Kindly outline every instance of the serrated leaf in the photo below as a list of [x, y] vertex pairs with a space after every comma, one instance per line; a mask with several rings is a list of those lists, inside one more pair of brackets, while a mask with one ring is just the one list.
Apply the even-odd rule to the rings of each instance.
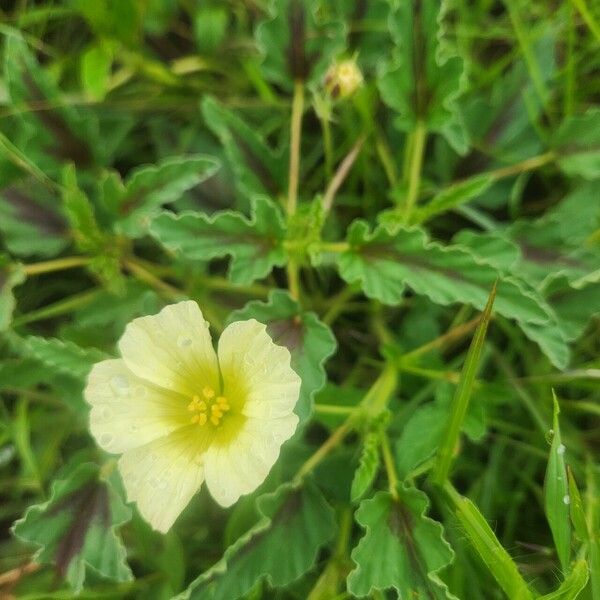
[[394, 589], [399, 599], [418, 598], [443, 599], [454, 598], [439, 577], [438, 572], [453, 561], [454, 553], [444, 538], [442, 525], [424, 515], [429, 505], [426, 495], [415, 488], [401, 487], [399, 491], [399, 499], [395, 500], [389, 492], [378, 492], [372, 499], [364, 500], [356, 513], [356, 521], [367, 531], [350, 555], [357, 567], [349, 574], [347, 581], [349, 592], [360, 597], [369, 595], [375, 590]]
[[237, 189], [243, 197], [250, 197], [256, 194], [266, 194], [275, 197], [286, 188], [288, 155], [282, 152], [276, 153], [270, 148], [256, 129], [251, 127], [236, 114], [218, 103], [214, 98], [207, 96], [202, 100], [202, 114], [207, 125], [219, 139], [225, 151], [229, 166], [235, 176]]
[[522, 256], [518, 245], [502, 234], [493, 232], [488, 232], [482, 233], [464, 229], [457, 233], [452, 240], [453, 243], [470, 249], [474, 254], [482, 257], [487, 262], [500, 271], [506, 273], [513, 273], [516, 268], [518, 273], [519, 262]]
[[456, 98], [461, 93], [464, 66], [461, 58], [450, 51], [447, 44], [442, 44], [439, 22], [441, 9], [439, 0], [408, 0], [396, 3], [389, 17], [389, 28], [397, 47], [395, 55], [383, 68], [378, 80], [378, 85], [383, 101], [399, 114], [394, 122], [404, 131], [412, 131], [418, 122], [423, 122], [428, 130], [441, 133], [458, 152], [465, 153], [468, 147], [465, 133], [457, 111]]
[[575, 562], [571, 571], [562, 583], [557, 590], [539, 597], [539, 600], [574, 600], [579, 597], [580, 592], [585, 588], [589, 577], [589, 570], [586, 561], [582, 559]]
[[266, 302], [258, 301], [250, 301], [244, 308], [231, 312], [228, 322], [253, 318], [267, 325], [267, 331], [275, 343], [287, 347], [291, 354], [291, 365], [302, 380], [300, 395], [295, 411], [303, 423], [312, 413], [314, 394], [322, 388], [326, 380], [324, 364], [336, 351], [337, 345], [335, 338], [329, 327], [322, 323], [314, 312], [303, 311], [299, 305], [283, 290], [273, 290]]
[[550, 319], [541, 296], [521, 282], [511, 277], [504, 277], [491, 265], [475, 257], [468, 249], [457, 246], [444, 246], [430, 240], [422, 229], [397, 227], [392, 230], [380, 225], [370, 234], [367, 224], [362, 221], [355, 221], [350, 227], [347, 237], [351, 249], [340, 254], [338, 260], [340, 274], [349, 284], [359, 281], [366, 295], [391, 305], [400, 304], [407, 286], [438, 304], [467, 303], [481, 310], [485, 306], [491, 286], [499, 278], [495, 308], [496, 312], [504, 316], [526, 322], [543, 323]]
[[196, 155], [167, 158], [156, 165], [143, 166], [134, 169], [127, 179], [121, 193], [108, 200], [120, 217], [116, 225], [116, 230], [130, 237], [139, 237], [147, 233], [152, 217], [156, 215], [160, 206], [178, 200], [183, 193], [209, 178], [217, 171], [220, 165], [219, 161], [209, 156]]
[[274, 493], [262, 496], [257, 503], [262, 518], [253, 528], [225, 551], [223, 558], [210, 569], [198, 577], [178, 599], [183, 600], [236, 600], [246, 593], [260, 580], [266, 580], [272, 587], [282, 587], [294, 581], [313, 566], [320, 548], [332, 537], [335, 530], [334, 512], [317, 488], [308, 482], [299, 487], [292, 484], [284, 484]]
[[34, 255], [47, 256], [53, 256], [59, 253], [68, 243], [65, 220], [56, 209], [57, 200], [50, 192], [47, 187], [43, 186], [33, 178], [27, 178], [14, 182], [0, 191], [0, 230], [5, 246], [12, 254], [26, 257]]
[[544, 484], [544, 503], [546, 515], [552, 534], [555, 546], [562, 568], [565, 573], [569, 571], [571, 548], [570, 500], [565, 458], [565, 448], [562, 441], [558, 416], [560, 411], [557, 399], [554, 396], [553, 427], [553, 437], [548, 460]]
[[570, 176], [580, 176], [586, 179], [591, 180], [600, 178], [600, 109], [594, 107], [583, 114], [571, 116], [564, 121], [556, 133], [553, 141], [553, 145], [558, 156], [557, 161], [561, 169]]
[[22, 265], [18, 263], [11, 262], [8, 257], [0, 254], [0, 332], [7, 330], [11, 324], [13, 312], [16, 306], [16, 301], [13, 294], [13, 289], [24, 281], [26, 277], [25, 271]]
[[380, 433], [376, 431], [372, 431], [367, 433], [364, 439], [361, 453], [359, 465], [354, 474], [351, 489], [351, 500], [355, 502], [365, 495], [370, 488], [378, 472], [380, 463], [379, 445], [380, 439]]
[[69, 375], [78, 379], [83, 379], [89, 372], [94, 363], [110, 358], [105, 353], [93, 348], [82, 348], [71, 341], [65, 341], [55, 338], [45, 338], [34, 336], [29, 336], [24, 340], [23, 350], [26, 355], [36, 359], [55, 371]]
[[322, 10], [321, 0], [270, 0], [270, 18], [259, 24], [256, 30], [256, 40], [263, 57], [261, 68], [266, 79], [289, 91], [293, 86], [294, 80], [304, 80], [310, 85], [318, 85], [334, 58], [345, 49], [346, 26], [344, 21], [330, 18], [330, 12]]
[[107, 481], [101, 480], [98, 465], [85, 463], [72, 468], [53, 484], [49, 500], [44, 503], [31, 506], [22, 518], [14, 524], [12, 532], [23, 541], [40, 547], [33, 558], [37, 563], [53, 563], [59, 572], [78, 593], [81, 589], [87, 577], [92, 574], [116, 581], [127, 581], [133, 578], [126, 561], [126, 550], [114, 529], [130, 519], [131, 513]]
[[286, 230], [281, 213], [270, 199], [263, 197], [253, 197], [250, 220], [235, 211], [223, 211], [210, 216], [197, 212], [185, 212], [178, 215], [164, 212], [153, 220], [150, 230], [153, 236], [168, 249], [177, 253], [186, 260], [198, 260], [207, 261], [216, 257], [231, 256], [231, 260], [228, 274], [231, 281], [238, 284], [246, 284], [268, 275], [274, 266], [283, 266], [286, 261], [286, 254], [283, 248], [283, 242]]

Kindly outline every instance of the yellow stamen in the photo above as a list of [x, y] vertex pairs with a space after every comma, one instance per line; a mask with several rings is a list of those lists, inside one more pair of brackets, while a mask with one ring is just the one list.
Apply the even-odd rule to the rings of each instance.
[[200, 395], [194, 395], [191, 402], [187, 406], [188, 411], [194, 413], [191, 418], [191, 423], [203, 426], [208, 422], [210, 415], [210, 422], [215, 426], [221, 425], [220, 424], [225, 412], [229, 412], [231, 408], [225, 396], [216, 396], [215, 391], [207, 385], [202, 391], [202, 395], [206, 400], [201, 400]]

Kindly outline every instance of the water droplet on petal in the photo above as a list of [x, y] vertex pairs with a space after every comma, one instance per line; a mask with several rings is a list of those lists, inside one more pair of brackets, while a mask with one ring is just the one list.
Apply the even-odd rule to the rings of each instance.
[[162, 478], [158, 480], [157, 485], [156, 487], [160, 490], [164, 490], [166, 489], [168, 485], [168, 481], [166, 479]]
[[184, 348], [184, 347], [188, 347], [192, 344], [193, 340], [188, 336], [180, 335], [178, 338], [177, 342], [178, 346]]
[[112, 418], [114, 414], [113, 410], [109, 407], [107, 406], [101, 409], [101, 417], [105, 420]]
[[103, 433], [102, 435], [101, 433], [99, 440], [99, 444], [104, 447], [108, 446], [113, 443], [114, 437], [112, 434], [108, 433]]
[[123, 375], [117, 375], [111, 379], [111, 383], [116, 393], [120, 395], [123, 395], [127, 393], [129, 389], [129, 381], [127, 377]]
[[202, 466], [204, 463], [204, 455], [202, 454], [197, 454], [193, 459], [193, 463], [199, 466]]

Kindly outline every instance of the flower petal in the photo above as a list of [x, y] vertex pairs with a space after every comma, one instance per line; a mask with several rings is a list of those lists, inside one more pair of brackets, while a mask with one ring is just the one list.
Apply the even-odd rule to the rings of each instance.
[[120, 453], [167, 435], [174, 430], [189, 423], [189, 418], [186, 408], [186, 398], [174, 392], [154, 386], [134, 375], [127, 367], [123, 360], [117, 359], [103, 361], [94, 365], [89, 375], [84, 394], [86, 400], [92, 407], [90, 414], [90, 429], [99, 446], [108, 452]]
[[268, 419], [283, 417], [291, 414], [298, 399], [301, 380], [290, 366], [291, 356], [287, 348], [275, 344], [266, 331], [266, 326], [253, 319], [231, 323], [224, 331], [220, 338], [218, 348], [219, 361], [225, 389], [224, 394], [233, 402], [240, 398], [245, 400], [242, 411], [245, 416]]
[[240, 497], [253, 491], [264, 481], [279, 456], [281, 444], [292, 436], [297, 426], [298, 418], [294, 413], [285, 417], [267, 420], [255, 418], [248, 418], [236, 438], [227, 445], [213, 444], [205, 453], [205, 474], [207, 486], [214, 500], [225, 508], [234, 504]]
[[192, 396], [204, 386], [218, 388], [219, 378], [217, 361], [207, 324], [198, 305], [192, 301], [185, 301], [164, 307], [158, 314], [134, 319], [127, 327], [119, 343], [119, 348], [128, 368], [141, 378], [145, 379], [159, 386]]
[[128, 501], [135, 501], [141, 514], [153, 528], [163, 533], [169, 530], [176, 519], [199, 489], [204, 479], [203, 453], [206, 448], [206, 441], [198, 437], [196, 428], [192, 426], [171, 433], [168, 437], [152, 441], [144, 446], [127, 451], [119, 460], [118, 465], [127, 494]]

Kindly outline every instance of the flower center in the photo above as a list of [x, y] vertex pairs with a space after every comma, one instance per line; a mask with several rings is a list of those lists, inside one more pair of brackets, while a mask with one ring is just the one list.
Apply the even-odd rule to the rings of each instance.
[[191, 423], [203, 426], [208, 422], [215, 426], [220, 425], [224, 414], [230, 410], [230, 406], [225, 396], [217, 396], [214, 390], [211, 387], [207, 386], [203, 388], [201, 396], [195, 394], [187, 408], [193, 414], [191, 418]]

